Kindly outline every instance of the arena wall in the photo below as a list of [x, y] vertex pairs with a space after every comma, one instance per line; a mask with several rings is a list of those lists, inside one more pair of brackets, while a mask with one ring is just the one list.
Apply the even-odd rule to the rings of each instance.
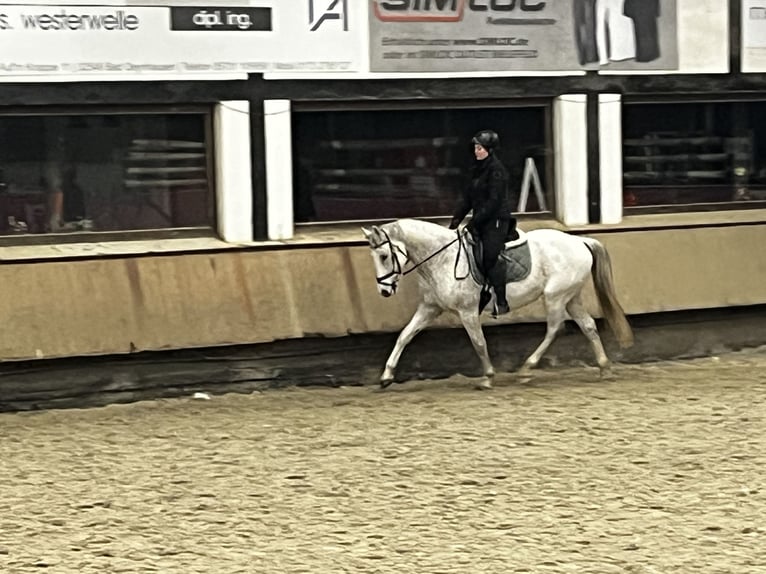
[[[351, 333], [397, 332], [410, 318], [417, 300], [415, 281], [405, 279], [397, 296], [387, 299], [378, 296], [368, 249], [357, 230], [347, 229], [333, 244], [274, 244], [183, 253], [87, 258], [48, 261], [16, 259], [0, 265], [0, 278], [4, 286], [0, 309], [6, 327], [0, 335], [0, 355], [9, 360], [111, 354], [258, 343], [315, 336], [338, 337]], [[766, 303], [766, 254], [755, 246], [766, 243], [766, 224], [756, 222], [758, 215], [751, 210], [749, 223], [645, 229], [603, 226], [589, 229], [587, 234], [603, 241], [612, 255], [618, 295], [628, 315]], [[507, 322], [535, 322], [545, 318], [539, 303], [514, 311]], [[434, 326], [455, 326], [455, 318], [444, 316]], [[536, 221], [524, 227], [557, 226], [554, 222]], [[589, 305], [597, 311], [592, 295]]]

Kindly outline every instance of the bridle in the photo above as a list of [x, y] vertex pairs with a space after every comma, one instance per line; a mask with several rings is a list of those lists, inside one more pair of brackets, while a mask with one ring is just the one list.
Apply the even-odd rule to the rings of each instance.
[[393, 281], [387, 282], [387, 280], [398, 275], [403, 275], [410, 272], [411, 270], [406, 271], [402, 273], [401, 265], [395, 251], [397, 251], [405, 256], [405, 263], [409, 261], [409, 255], [402, 249], [393, 243], [388, 234], [385, 230], [381, 229], [380, 230], [385, 237], [385, 241], [371, 246], [373, 249], [377, 249], [385, 245], [388, 245], [390, 256], [393, 261], [392, 270], [384, 275], [376, 276], [376, 280], [377, 284], [391, 289], [395, 292], [397, 283]]
[[388, 234], [384, 229], [380, 229], [386, 240], [374, 245], [371, 244], [372, 249], [377, 249], [385, 245], [389, 248], [390, 256], [393, 261], [392, 270], [384, 275], [376, 276], [376, 282], [380, 285], [391, 289], [396, 292], [397, 282], [387, 280], [398, 275], [405, 276], [414, 271], [434, 257], [442, 252], [455, 243], [459, 242], [458, 254], [456, 259], [454, 268], [455, 278], [459, 280], [465, 279], [468, 275], [461, 277], [457, 277], [457, 267], [460, 257], [461, 250], [466, 249], [463, 243], [463, 237], [465, 230], [461, 235], [461, 229], [456, 232], [456, 238], [444, 245], [424, 259], [408, 269], [403, 270], [396, 255], [395, 250], [405, 256], [405, 264], [411, 261], [408, 253], [393, 243]]

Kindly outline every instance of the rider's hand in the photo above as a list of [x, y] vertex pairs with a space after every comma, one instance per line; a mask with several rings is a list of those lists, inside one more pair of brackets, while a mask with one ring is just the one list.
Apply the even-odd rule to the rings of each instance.
[[449, 225], [449, 229], [452, 230], [458, 229], [460, 222], [461, 221], [456, 218], [453, 218], [450, 223]]

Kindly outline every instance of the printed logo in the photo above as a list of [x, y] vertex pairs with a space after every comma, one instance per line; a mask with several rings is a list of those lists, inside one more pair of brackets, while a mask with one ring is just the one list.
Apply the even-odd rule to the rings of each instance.
[[528, 12], [537, 12], [543, 10], [546, 5], [546, 0], [372, 0], [375, 17], [380, 21], [389, 22], [457, 22], [462, 20], [466, 9], [472, 12], [489, 12], [507, 14], [515, 11]]
[[[344, 31], [348, 31], [348, 24], [347, 15], [348, 13], [347, 0], [308, 0], [309, 4], [309, 17], [310, 31], [315, 31], [321, 27], [325, 22], [332, 21], [340, 21]], [[320, 6], [326, 6], [323, 11]]]
[[386, 22], [454, 22], [461, 21], [464, 13], [466, 0], [374, 0], [374, 12], [377, 19]]
[[171, 13], [171, 30], [182, 31], [272, 31], [272, 23], [271, 8], [215, 7], [170, 7]]

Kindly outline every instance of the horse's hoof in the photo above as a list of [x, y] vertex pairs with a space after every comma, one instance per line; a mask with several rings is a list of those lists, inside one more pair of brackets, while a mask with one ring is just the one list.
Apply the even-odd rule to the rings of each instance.
[[534, 376], [532, 369], [528, 366], [524, 365], [516, 372], [516, 377], [520, 383], [526, 383], [532, 380]]
[[604, 365], [599, 365], [599, 374], [601, 379], [608, 379], [613, 376], [612, 363], [608, 363]]
[[480, 381], [476, 383], [475, 388], [478, 390], [489, 390], [493, 388], [492, 382], [489, 378], [485, 378]]
[[391, 379], [381, 379], [380, 382], [380, 390], [385, 389], [395, 382], [393, 378]]

